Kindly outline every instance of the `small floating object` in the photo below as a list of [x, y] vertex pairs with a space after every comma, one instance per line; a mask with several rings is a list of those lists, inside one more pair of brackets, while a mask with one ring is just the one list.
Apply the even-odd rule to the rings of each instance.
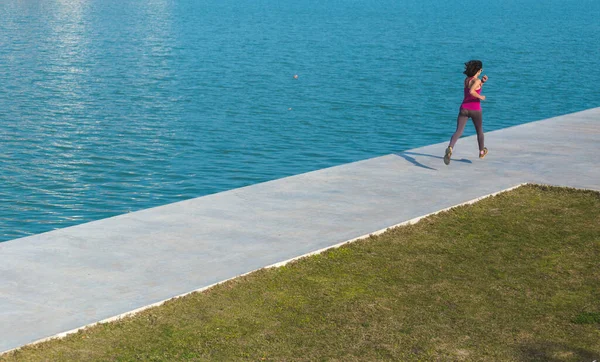
[[298, 74], [294, 75], [294, 79], [298, 79], [298, 75], [296, 75]]

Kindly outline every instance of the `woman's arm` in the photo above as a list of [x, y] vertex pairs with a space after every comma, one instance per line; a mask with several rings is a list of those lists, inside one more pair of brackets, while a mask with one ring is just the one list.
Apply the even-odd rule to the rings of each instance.
[[481, 100], [485, 100], [486, 98], [485, 96], [481, 95], [476, 92], [476, 89], [480, 87], [482, 84], [481, 80], [477, 79], [475, 79], [471, 84], [469, 92], [472, 96]]

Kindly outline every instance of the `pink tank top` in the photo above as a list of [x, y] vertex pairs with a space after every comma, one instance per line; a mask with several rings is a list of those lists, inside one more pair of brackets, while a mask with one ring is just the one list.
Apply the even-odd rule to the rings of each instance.
[[[464, 88], [464, 97], [463, 101], [461, 105], [461, 108], [469, 110], [481, 110], [481, 108], [480, 99], [479, 99], [475, 97], [470, 94], [470, 89], [468, 86], [471, 78], [470, 78], [465, 82], [467, 86], [467, 87]], [[477, 94], [481, 94], [481, 88], [477, 90], [476, 89]]]

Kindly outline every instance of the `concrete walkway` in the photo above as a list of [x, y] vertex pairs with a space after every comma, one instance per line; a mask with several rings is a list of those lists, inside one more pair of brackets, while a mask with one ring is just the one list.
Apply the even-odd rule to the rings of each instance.
[[0, 351], [4, 351], [114, 316], [222, 281], [253, 270], [351, 239], [427, 214], [526, 182], [550, 184], [600, 190], [600, 108], [585, 111], [488, 133], [485, 142], [491, 152], [485, 160], [478, 160], [475, 137], [459, 139], [451, 165], [446, 167], [441, 159], [447, 143], [434, 145], [273, 181], [37, 235], [0, 243]]

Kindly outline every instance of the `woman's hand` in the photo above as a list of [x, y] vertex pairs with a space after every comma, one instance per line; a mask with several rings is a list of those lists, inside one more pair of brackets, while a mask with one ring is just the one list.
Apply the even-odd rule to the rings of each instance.
[[488, 76], [486, 75], [485, 74], [482, 78], [482, 82], [484, 83], [488, 80]]
[[486, 97], [487, 96], [482, 95], [481, 96], [480, 100], [485, 101]]

